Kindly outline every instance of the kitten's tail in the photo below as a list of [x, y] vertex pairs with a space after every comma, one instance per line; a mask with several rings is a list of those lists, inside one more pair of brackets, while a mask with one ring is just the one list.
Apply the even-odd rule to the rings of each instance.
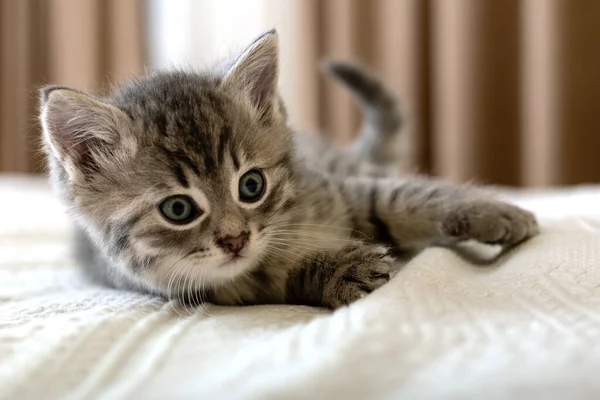
[[364, 118], [360, 133], [352, 147], [352, 151], [371, 162], [378, 164], [388, 164], [397, 162], [400, 157], [400, 150], [396, 142], [402, 126], [402, 117], [395, 96], [387, 86], [377, 77], [358, 65], [346, 62], [336, 62], [330, 61], [323, 64], [326, 73], [347, 88], [359, 102], [364, 112]]

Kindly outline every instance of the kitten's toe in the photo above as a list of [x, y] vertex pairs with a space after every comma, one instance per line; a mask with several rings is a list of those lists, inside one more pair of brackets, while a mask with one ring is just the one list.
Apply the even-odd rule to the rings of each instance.
[[535, 216], [530, 212], [513, 205], [496, 201], [475, 201], [460, 205], [447, 215], [442, 224], [442, 229], [447, 235], [460, 238], [471, 239], [490, 244], [509, 245], [517, 244], [537, 234], [539, 229]]
[[382, 246], [375, 246], [366, 246], [360, 250], [360, 254], [354, 254], [350, 253], [347, 255], [348, 263], [340, 267], [331, 281], [326, 285], [324, 293], [324, 301], [326, 305], [332, 308], [338, 308], [342, 306], [353, 302], [365, 296], [389, 281], [390, 277], [390, 271], [393, 259], [387, 255], [387, 249]]

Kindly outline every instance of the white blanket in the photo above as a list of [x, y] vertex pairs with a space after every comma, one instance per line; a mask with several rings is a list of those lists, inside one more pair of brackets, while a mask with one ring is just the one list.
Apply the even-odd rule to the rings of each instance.
[[206, 310], [188, 311], [158, 298], [93, 286], [80, 276], [69, 253], [70, 226], [42, 179], [0, 178], [0, 399], [187, 399], [440, 398], [490, 399], [495, 398], [600, 398], [600, 188], [584, 188], [511, 196], [516, 202], [537, 212], [543, 224], [543, 233], [489, 267], [473, 266], [447, 249], [428, 249], [404, 267], [389, 284], [357, 303], [333, 313], [320, 309], [290, 306], [222, 307], [208, 305]]

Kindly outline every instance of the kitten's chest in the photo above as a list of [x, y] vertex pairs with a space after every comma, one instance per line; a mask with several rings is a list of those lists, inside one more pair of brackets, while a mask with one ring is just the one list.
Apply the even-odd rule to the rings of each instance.
[[273, 262], [260, 264], [246, 276], [207, 294], [209, 301], [217, 304], [226, 305], [246, 305], [269, 304], [281, 304], [285, 303], [285, 287], [289, 270], [284, 263], [279, 265]]

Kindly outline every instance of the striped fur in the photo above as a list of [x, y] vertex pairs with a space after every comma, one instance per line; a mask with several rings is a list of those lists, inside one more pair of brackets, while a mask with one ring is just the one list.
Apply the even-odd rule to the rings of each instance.
[[[107, 97], [95, 97], [64, 87], [49, 87], [42, 92], [41, 118], [52, 183], [79, 227], [77, 250], [82, 263], [94, 275], [112, 286], [145, 291], [196, 304], [205, 301], [227, 304], [292, 303], [318, 305], [336, 308], [360, 298], [389, 280], [390, 250], [414, 249], [444, 238], [469, 239], [511, 246], [537, 233], [536, 218], [522, 209], [488, 198], [479, 189], [422, 178], [401, 179], [390, 175], [380, 166], [392, 158], [384, 153], [397, 132], [400, 122], [394, 100], [378, 80], [355, 66], [335, 64], [329, 70], [354, 91], [366, 111], [365, 126], [353, 149], [336, 149], [310, 135], [295, 133], [287, 126], [285, 109], [277, 91], [277, 33], [268, 31], [223, 69], [212, 69], [202, 72], [173, 71], [156, 73], [121, 87]], [[172, 225], [160, 215], [158, 204], [170, 195], [186, 195], [193, 199], [200, 211], [196, 219], [185, 225]], [[240, 200], [237, 187], [242, 175], [253, 168], [261, 171], [267, 181], [261, 198], [250, 203]], [[234, 259], [220, 247], [221, 238], [237, 236], [243, 231], [249, 236], [240, 258]]]

